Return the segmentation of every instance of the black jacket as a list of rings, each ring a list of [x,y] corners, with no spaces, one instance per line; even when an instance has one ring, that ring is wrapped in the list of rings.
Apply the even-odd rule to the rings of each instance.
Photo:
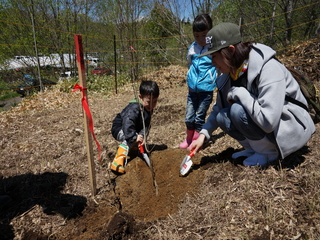
[[[150,125],[152,112],[146,111],[141,104],[135,102],[129,104],[123,109],[121,113],[118,113],[113,122],[111,131],[114,138],[117,139],[117,136],[120,130],[122,129],[129,147],[136,141],[138,135],[145,135],[143,127],[143,122],[140,106],[143,110],[143,116],[147,135],[150,127]]]

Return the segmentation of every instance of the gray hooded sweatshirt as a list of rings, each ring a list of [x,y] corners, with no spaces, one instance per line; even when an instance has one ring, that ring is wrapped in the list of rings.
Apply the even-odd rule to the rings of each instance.
[[[284,158],[290,154],[298,150],[305,145],[315,131],[315,126],[312,119],[307,111],[301,107],[293,103],[285,101],[285,96],[287,95],[307,105],[307,102],[302,93],[299,85],[288,70],[280,62],[273,58],[276,52],[268,46],[261,44],[254,44],[254,48],[250,51],[248,67],[247,84],[246,88],[242,87],[238,93],[238,99],[252,119],[261,129],[267,133],[273,132],[282,158]],[[209,141],[212,132],[218,128],[216,119],[217,114],[224,108],[232,106],[227,101],[227,95],[231,86],[231,77],[227,74],[223,74],[217,81],[218,93],[216,102],[209,116],[200,133],[204,134]],[[256,79],[259,73],[260,77]]]

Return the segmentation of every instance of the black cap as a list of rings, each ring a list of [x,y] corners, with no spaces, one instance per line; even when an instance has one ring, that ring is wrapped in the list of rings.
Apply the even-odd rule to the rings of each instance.
[[[235,24],[227,22],[223,23],[221,23],[212,28],[207,34],[206,39],[206,43],[210,45],[209,46],[208,51],[200,55],[199,57],[206,56],[218,51],[231,45],[237,44],[238,43],[242,41],[242,39],[239,26]]]

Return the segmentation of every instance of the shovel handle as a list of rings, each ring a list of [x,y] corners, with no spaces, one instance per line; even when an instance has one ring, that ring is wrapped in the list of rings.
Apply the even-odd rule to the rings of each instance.
[[[194,156],[196,152],[196,150],[191,151],[188,155],[189,157],[190,155],[190,158]]]
[[[139,147],[140,153],[144,153],[144,148],[142,144],[140,144]]]

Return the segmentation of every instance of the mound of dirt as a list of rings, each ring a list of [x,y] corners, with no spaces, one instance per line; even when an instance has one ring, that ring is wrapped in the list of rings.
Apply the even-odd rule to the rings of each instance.
[[[104,239],[109,239],[105,236],[111,236],[111,239],[123,239],[124,236],[132,234],[137,231],[139,224],[145,229],[149,223],[175,213],[187,194],[191,196],[197,193],[204,178],[204,170],[199,167],[201,159],[200,155],[195,155],[193,159],[195,166],[186,176],[182,177],[179,173],[180,165],[183,159],[190,151],[182,149],[166,149],[152,151],[151,158],[152,164],[155,177],[153,181],[152,171],[140,157],[133,158],[126,167],[126,174],[110,178],[114,187],[109,193],[109,202],[112,198],[110,204],[99,205],[98,213],[96,207],[87,207],[83,217],[78,220],[73,220],[58,234],[59,238],[76,239]],[[104,237],[101,237],[101,231]]]
[[[121,200],[122,211],[133,215],[135,219],[145,221],[152,221],[172,214],[177,211],[179,205],[187,193],[191,195],[195,194],[199,189],[204,177],[204,171],[194,171],[187,176],[189,177],[179,177],[179,171],[180,165],[184,157],[188,152],[187,150],[179,149],[168,149],[161,151],[156,151],[152,153],[153,169],[155,173],[155,184],[153,181],[152,173],[144,161],[140,159],[135,159],[128,164],[126,174],[117,180],[116,185],[116,192],[119,196],[120,202]],[[192,159],[200,161],[200,155],[196,156]]]

